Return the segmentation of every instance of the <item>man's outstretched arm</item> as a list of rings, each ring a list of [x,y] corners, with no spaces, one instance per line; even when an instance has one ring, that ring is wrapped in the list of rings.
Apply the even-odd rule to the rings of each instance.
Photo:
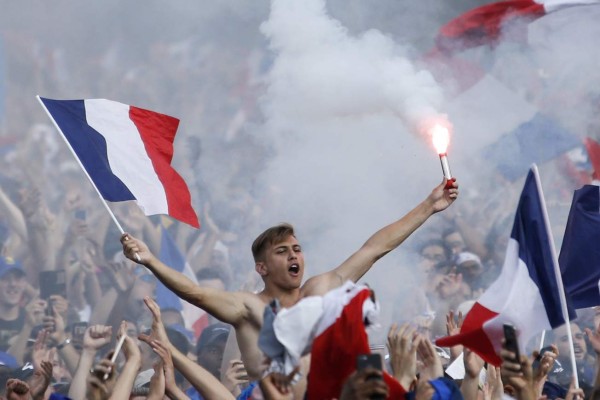
[[[365,242],[361,248],[335,269],[324,274],[313,277],[306,282],[303,290],[306,295],[321,295],[340,285],[347,280],[358,281],[372,266],[378,260],[397,247],[402,243],[432,215],[445,209],[453,203],[458,195],[458,184],[454,181],[449,188],[445,188],[447,182],[445,178],[442,183],[434,188],[430,195],[402,218],[376,232]]]
[[[124,255],[131,260],[146,267],[168,288],[181,298],[202,309],[222,321],[235,326],[247,317],[247,309],[245,305],[245,297],[250,294],[239,292],[229,292],[217,289],[205,287],[200,287],[183,274],[167,266],[151,253],[144,242],[126,233],[121,236]]]

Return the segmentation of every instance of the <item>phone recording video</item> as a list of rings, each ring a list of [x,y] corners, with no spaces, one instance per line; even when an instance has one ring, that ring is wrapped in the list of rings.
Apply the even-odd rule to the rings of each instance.
[[[505,343],[505,348],[515,354],[515,361],[519,363],[520,357],[519,347],[517,337],[516,330],[514,326],[510,324],[504,324],[503,327],[504,331]]]

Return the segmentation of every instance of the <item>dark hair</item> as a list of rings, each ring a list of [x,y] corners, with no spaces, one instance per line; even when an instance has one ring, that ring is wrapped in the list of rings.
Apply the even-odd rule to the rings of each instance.
[[[418,248],[418,253],[421,254],[424,249],[431,246],[437,246],[443,248],[446,258],[450,258],[451,252],[444,241],[440,239],[432,238],[420,244]]]
[[[281,242],[288,236],[295,236],[293,225],[286,223],[282,223],[268,229],[259,235],[254,241],[252,245],[252,251],[255,262],[262,261],[264,256],[264,253],[268,246]]]

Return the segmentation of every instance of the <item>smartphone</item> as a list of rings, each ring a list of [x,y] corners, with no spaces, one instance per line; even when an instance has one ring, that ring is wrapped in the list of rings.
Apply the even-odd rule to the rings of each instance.
[[[503,327],[504,331],[505,343],[505,348],[515,354],[515,361],[519,363],[520,357],[519,347],[516,332],[516,330],[514,326],[510,324],[504,324]]]
[[[88,323],[84,321],[85,322],[78,322],[73,324],[72,328],[71,337],[72,335],[72,340],[77,343],[81,343],[83,342],[84,334],[88,327]]]
[[[55,295],[60,295],[66,299],[66,279],[65,270],[55,270],[51,271],[39,271],[39,277],[40,297],[43,299],[48,300],[50,296]]]
[[[45,313],[48,316],[54,316],[54,312],[53,308],[54,304],[54,300],[49,298],[48,297]]]
[[[356,359],[356,367],[358,371],[359,371],[368,367],[372,367],[376,369],[381,371],[383,367],[382,358],[380,354],[376,353],[370,354],[359,354]],[[369,398],[376,400],[382,400],[386,398],[382,396],[376,395]],[[367,378],[367,380],[378,379],[382,378],[378,376],[372,376]]]
[[[382,359],[380,354],[376,353],[370,354],[361,354],[357,356],[356,361],[356,366],[357,370],[361,370],[367,367],[372,367],[379,370],[382,370]]]

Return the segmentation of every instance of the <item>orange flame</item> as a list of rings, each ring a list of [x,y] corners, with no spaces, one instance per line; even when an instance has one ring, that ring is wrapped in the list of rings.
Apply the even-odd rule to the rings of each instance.
[[[436,124],[430,129],[430,133],[432,138],[432,142],[438,154],[443,154],[447,152],[447,148],[449,144],[450,138],[449,132],[448,128],[440,124]]]

